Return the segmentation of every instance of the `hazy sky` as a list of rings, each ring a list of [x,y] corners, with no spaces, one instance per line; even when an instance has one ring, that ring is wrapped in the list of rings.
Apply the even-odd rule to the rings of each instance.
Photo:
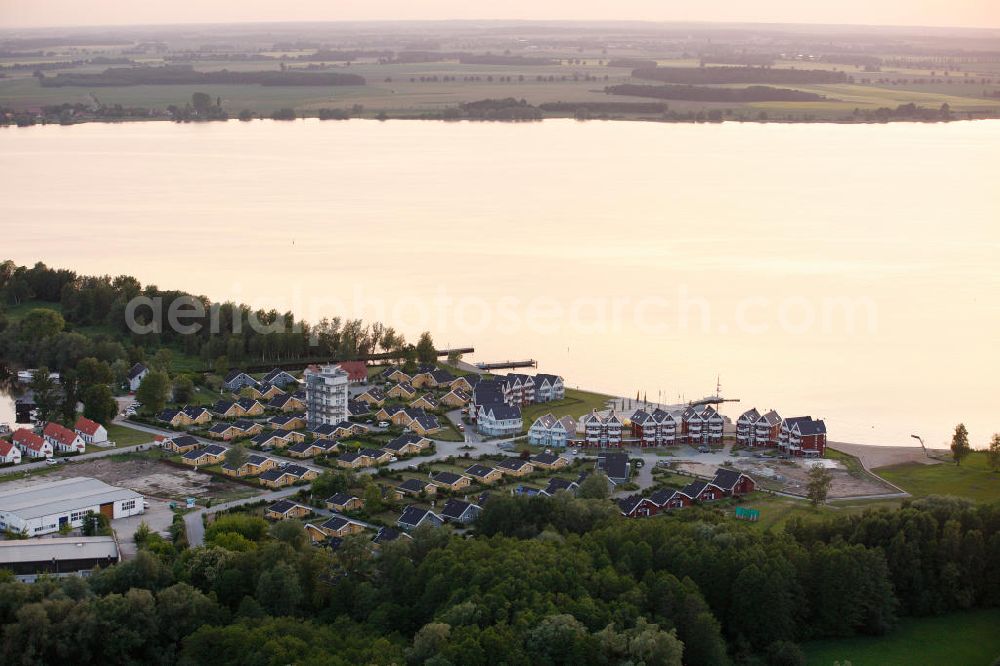
[[[272,0],[172,0],[166,3],[149,0],[0,0],[0,28],[63,25],[108,25],[219,22],[453,19],[510,19],[533,20],[563,19],[594,20],[706,21],[951,26],[1000,28],[1000,0],[618,0],[614,2],[594,0],[507,0],[501,3],[461,0],[298,0],[283,3]]]

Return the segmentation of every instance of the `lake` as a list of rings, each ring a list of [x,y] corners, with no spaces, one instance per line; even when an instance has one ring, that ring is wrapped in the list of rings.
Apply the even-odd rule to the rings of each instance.
[[[716,393],[742,400],[722,408],[733,419],[747,406],[826,418],[832,440],[910,445],[913,432],[935,446],[946,445],[956,422],[967,423],[974,446],[982,447],[1000,426],[1000,335],[1000,122],[871,125],[681,124],[556,120],[527,124],[304,120],[198,124],[140,123],[0,129],[0,256],[85,272],[135,275],[145,283],[295,311],[314,321],[327,314],[385,320],[413,340],[429,328],[439,346],[476,346],[475,360],[538,359],[541,371],[562,373],[569,385],[672,403]]]

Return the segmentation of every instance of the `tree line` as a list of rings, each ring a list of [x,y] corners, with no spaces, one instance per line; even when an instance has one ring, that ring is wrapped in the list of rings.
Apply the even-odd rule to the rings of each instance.
[[[606,500],[577,499],[564,494],[554,498],[494,496],[487,503],[470,539],[428,527],[382,546],[378,558],[371,553],[369,536],[348,536],[335,550],[311,547],[302,525],[292,520],[271,525],[248,512],[220,516],[206,529],[206,546],[190,549],[145,530],[138,533],[139,556],[84,579],[68,578],[27,585],[0,578],[0,622],[4,663],[36,664],[75,660],[81,663],[282,664],[286,663],[461,664],[803,664],[798,642],[814,638],[881,634],[891,630],[900,615],[925,615],[1000,604],[1000,508],[941,497],[908,502],[902,508],[834,518],[792,521],[783,532],[767,532],[729,519],[718,508],[704,508],[630,522],[617,516]]]

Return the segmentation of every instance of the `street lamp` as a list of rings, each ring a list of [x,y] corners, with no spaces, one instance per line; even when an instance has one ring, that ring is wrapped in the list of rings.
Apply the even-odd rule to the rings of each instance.
[[[911,438],[916,439],[920,444],[926,456],[931,457],[927,450],[923,440],[920,436],[914,434],[910,434]]]

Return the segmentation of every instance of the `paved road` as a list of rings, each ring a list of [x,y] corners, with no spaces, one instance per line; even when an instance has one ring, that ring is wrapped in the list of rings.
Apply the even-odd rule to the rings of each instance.
[[[152,437],[149,443],[140,444],[122,447],[114,447],[89,453],[86,453],[71,457],[54,458],[55,460],[73,462],[83,461],[111,456],[133,451],[138,451],[152,448]],[[0,475],[10,474],[40,469],[47,467],[47,463],[43,461],[38,462],[24,463],[9,467],[0,468]],[[115,421],[116,424],[128,427],[134,427],[134,424]]]

